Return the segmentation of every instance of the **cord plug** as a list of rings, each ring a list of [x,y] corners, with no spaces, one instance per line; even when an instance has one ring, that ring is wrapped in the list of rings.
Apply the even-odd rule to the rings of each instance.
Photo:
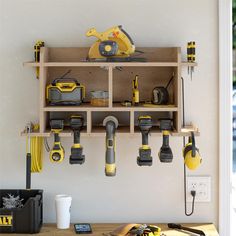
[[[191,190],[191,192],[190,192],[193,198],[194,197],[196,196],[196,191],[195,190]]]

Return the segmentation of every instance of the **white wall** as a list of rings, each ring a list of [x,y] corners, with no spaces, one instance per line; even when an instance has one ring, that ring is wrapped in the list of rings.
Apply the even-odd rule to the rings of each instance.
[[[59,193],[67,193],[73,195],[72,221],[78,222],[213,222],[217,224],[218,208],[218,72],[217,0],[162,0],[156,1],[132,0],[128,1],[94,0],[79,1],[73,0],[0,0],[0,35],[1,81],[0,106],[1,110],[0,123],[0,151],[0,172],[1,188],[25,188],[25,139],[18,135],[29,120],[36,121],[38,116],[38,89],[39,83],[35,78],[35,73],[33,69],[23,68],[22,63],[33,59],[32,48],[36,39],[43,39],[48,46],[88,46],[94,41],[85,37],[85,33],[87,29],[94,26],[100,31],[117,24],[122,24],[132,37],[137,46],[181,46],[185,54],[186,41],[196,40],[197,44],[197,60],[199,64],[192,81],[186,75],[186,103],[187,121],[191,121],[198,125],[201,131],[201,136],[197,139],[203,158],[203,163],[200,169],[190,174],[210,175],[212,179],[212,202],[208,203],[196,204],[195,214],[189,218],[184,215],[183,192],[183,160],[181,155],[182,145],[182,138],[171,138],[170,142],[174,153],[174,164],[161,164],[158,159],[157,154],[161,144],[161,138],[151,137],[150,142],[153,151],[154,163],[151,168],[141,168],[136,165],[136,158],[141,141],[139,137],[130,139],[126,138],[117,138],[117,176],[113,178],[104,177],[104,140],[100,138],[83,138],[82,142],[86,156],[86,163],[82,166],[71,166],[66,159],[63,164],[57,165],[50,163],[47,152],[45,155],[43,172],[32,176],[33,188],[44,188],[44,222],[55,222],[55,215],[53,205],[54,196]],[[72,140],[64,137],[63,142],[68,157]]]

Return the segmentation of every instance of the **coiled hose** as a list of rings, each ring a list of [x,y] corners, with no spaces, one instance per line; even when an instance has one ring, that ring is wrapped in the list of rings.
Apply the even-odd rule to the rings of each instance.
[[[30,137],[30,144],[31,162],[31,172],[34,173],[38,173],[42,171],[43,161],[43,139],[45,138],[41,137]],[[33,127],[33,131],[35,131],[39,129],[39,125],[38,124],[34,124]],[[27,135],[26,142],[26,146],[27,152],[28,154],[28,137]]]

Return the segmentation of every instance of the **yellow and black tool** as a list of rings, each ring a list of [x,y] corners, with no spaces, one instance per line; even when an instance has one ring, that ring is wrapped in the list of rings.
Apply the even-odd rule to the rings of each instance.
[[[54,144],[52,149],[50,152],[50,160],[53,162],[62,162],[64,158],[65,154],[64,148],[62,146],[60,140],[59,133],[63,130],[64,126],[64,120],[58,119],[51,119],[50,121],[51,131],[54,135]]]
[[[171,149],[169,145],[169,138],[170,132],[172,129],[172,120],[170,119],[160,119],[160,130],[162,131],[163,139],[162,147],[161,147],[158,155],[159,155],[160,162],[167,163],[168,163],[172,162],[173,158],[173,154]]]
[[[71,148],[71,153],[70,158],[69,160],[70,164],[83,164],[85,161],[85,155],[83,155],[83,148],[80,143],[80,133],[82,129],[84,124],[84,120],[82,116],[78,115],[73,115],[75,116],[71,116],[70,121],[70,126],[73,131],[74,137],[74,143],[72,147]]]
[[[138,74],[137,76],[136,74],[135,79],[132,80],[132,105],[137,106],[139,105],[139,96],[138,81]]]
[[[78,82],[77,79],[71,78],[66,78],[64,77],[72,71],[68,70],[64,75],[59,78],[57,78],[50,84],[46,87],[46,98],[50,106],[51,105],[81,105],[82,102],[85,97],[85,87]]]
[[[135,46],[133,41],[126,31],[121,27],[123,26],[115,26],[101,33],[100,33],[94,28],[89,29],[86,34],[87,37],[93,36],[97,38],[98,39],[90,48],[87,59],[90,61],[111,61],[115,62],[122,61],[145,61],[145,59],[143,58],[135,58],[130,56],[135,53]]]
[[[200,155],[199,150],[196,146],[195,143],[195,139],[194,132],[191,132],[191,137],[190,135],[189,140],[188,142],[183,149],[183,153],[184,161],[185,165],[191,170],[193,170],[197,169],[200,165],[202,161],[202,159]]]
[[[107,116],[103,121],[103,126],[107,127],[106,128],[106,140],[105,142],[106,146],[105,165],[105,172],[106,176],[115,176],[116,174],[115,155],[115,145],[116,147],[115,136],[116,130],[118,126],[118,121],[116,117],[112,116]]]
[[[36,42],[34,46],[34,56],[35,62],[40,62],[40,48],[45,46],[45,45],[44,41],[39,40],[37,41]],[[36,78],[39,79],[39,67],[36,67]]]
[[[193,41],[189,42],[187,44],[187,61],[193,63],[196,61],[196,43]],[[188,65],[188,75],[190,72],[191,78],[192,80],[192,75],[194,71],[194,66],[190,66],[190,68]]]
[[[150,147],[148,143],[148,136],[152,127],[152,121],[151,116],[139,116],[138,120],[138,124],[140,131],[142,135],[142,145],[139,149],[139,155],[137,158],[137,164],[140,166],[151,166],[152,164],[151,148]]]
[[[153,225],[151,225],[141,224],[143,225],[139,225],[135,226],[130,230],[128,235],[141,236],[160,236],[161,232],[161,228],[157,226]]]

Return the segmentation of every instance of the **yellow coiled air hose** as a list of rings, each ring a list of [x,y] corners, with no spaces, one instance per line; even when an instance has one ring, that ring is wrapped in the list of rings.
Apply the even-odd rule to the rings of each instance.
[[[35,136],[36,137],[30,137],[30,144],[31,162],[31,172],[34,173],[38,173],[42,171],[43,157],[43,137],[39,137]],[[39,125],[38,124],[34,124],[33,127],[33,131],[35,131],[39,129]],[[27,139],[26,144],[28,148],[28,136]]]

